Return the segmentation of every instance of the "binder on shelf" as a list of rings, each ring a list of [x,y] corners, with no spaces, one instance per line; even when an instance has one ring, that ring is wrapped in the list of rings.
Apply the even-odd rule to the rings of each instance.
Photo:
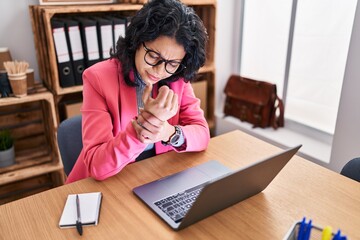
[[[97,34],[97,30],[96,21],[89,18],[82,17],[78,17],[74,19],[80,22],[80,27],[81,36],[83,47],[86,67],[90,67],[91,66],[99,61],[100,61],[100,56],[98,40]]]
[[[126,32],[126,18],[119,17],[113,16],[109,16],[105,18],[109,19],[112,23],[113,35],[113,47],[114,51],[116,49],[116,45],[119,38],[119,37],[123,37],[124,39]]]
[[[58,73],[59,79],[59,83],[61,87],[69,87],[75,85],[75,80],[72,67],[67,40],[66,39],[65,29],[65,25],[63,21],[53,18],[51,21],[52,31],[54,42],[57,61]]]
[[[12,92],[11,86],[7,76],[7,72],[3,70],[0,70],[0,98],[2,98],[9,97]]]
[[[126,27],[128,27],[130,25],[132,17],[130,16],[126,18]]]
[[[93,17],[97,24],[97,33],[99,46],[100,56],[102,60],[104,60],[110,58],[110,50],[113,46],[113,34],[112,23],[109,19],[98,17]]]
[[[82,85],[83,83],[82,78],[82,74],[85,68],[85,62],[83,48],[80,31],[80,26],[78,21],[70,19],[61,19],[65,22],[65,26],[66,32],[65,30],[68,46],[69,46],[70,58],[72,63],[73,71],[75,79],[75,84],[78,85]]]

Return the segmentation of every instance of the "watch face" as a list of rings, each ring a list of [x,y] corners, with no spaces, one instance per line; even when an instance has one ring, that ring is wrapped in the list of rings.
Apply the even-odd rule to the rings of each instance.
[[[173,136],[170,141],[172,143],[170,144],[174,144],[179,140],[180,136],[177,134]]]

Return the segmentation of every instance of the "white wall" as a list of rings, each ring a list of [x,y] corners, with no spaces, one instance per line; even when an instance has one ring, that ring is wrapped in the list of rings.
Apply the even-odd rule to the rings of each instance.
[[[236,67],[235,62],[236,56],[234,56],[238,51],[238,49],[235,45],[235,40],[239,37],[237,32],[238,26],[234,19],[239,16],[234,15],[240,11],[237,8],[239,4],[237,0],[217,0],[216,31],[215,57],[216,71],[215,110],[215,112],[222,112],[223,104],[225,100],[225,96],[223,92],[226,82],[230,75],[235,72]]]
[[[330,164],[330,168],[336,171],[340,171],[347,161],[355,157],[360,157],[360,80],[360,70],[359,66],[360,60],[360,4],[358,3],[356,11],[352,34],[350,44],[348,57],[346,67],[339,107],[336,126],[333,141]]]
[[[351,158],[360,157],[360,109],[359,105],[360,101],[360,70],[359,66],[360,60],[360,6],[358,3],[356,11],[353,29],[343,84],[335,132],[331,148],[331,154],[329,163],[324,163],[315,159],[313,161],[339,173],[341,169]],[[237,127],[231,122],[222,119],[221,116],[225,97],[223,93],[223,89],[230,74],[236,71],[237,67],[233,65],[239,58],[235,55],[240,52],[234,45],[234,39],[239,37],[234,32],[237,26],[234,26],[233,17],[240,18],[234,13],[239,11],[241,1],[224,1],[218,0],[218,7],[216,50],[216,67],[217,71],[216,78],[216,113],[218,121],[217,132],[221,133],[232,130]]]
[[[29,13],[29,5],[35,5],[39,4],[39,0],[0,0],[1,19],[0,22],[0,47],[8,47],[10,51],[11,55],[14,60],[24,60],[30,63],[30,68],[33,68],[35,71],[35,78],[37,82],[39,78],[38,66],[35,51],[34,38],[32,32],[32,28],[31,21]]]

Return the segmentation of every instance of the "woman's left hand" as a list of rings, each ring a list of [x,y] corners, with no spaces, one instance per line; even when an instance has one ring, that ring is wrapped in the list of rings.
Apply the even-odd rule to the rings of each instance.
[[[161,141],[167,141],[170,137],[175,131],[175,127],[171,125],[166,121],[162,121],[151,113],[143,109],[142,109],[137,117],[137,119],[132,122],[134,128],[137,133],[137,136],[140,141],[144,143],[153,143]]]

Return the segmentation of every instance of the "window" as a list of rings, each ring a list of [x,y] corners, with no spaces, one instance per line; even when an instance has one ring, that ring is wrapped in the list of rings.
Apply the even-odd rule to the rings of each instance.
[[[346,1],[336,0],[295,0],[291,1],[281,0],[266,1],[258,0],[244,1],[244,5],[241,54],[240,65],[240,74],[246,77],[276,83],[279,96],[282,96],[285,103],[285,118],[330,134],[334,133],[342,83],[357,1],[353,0]]]

